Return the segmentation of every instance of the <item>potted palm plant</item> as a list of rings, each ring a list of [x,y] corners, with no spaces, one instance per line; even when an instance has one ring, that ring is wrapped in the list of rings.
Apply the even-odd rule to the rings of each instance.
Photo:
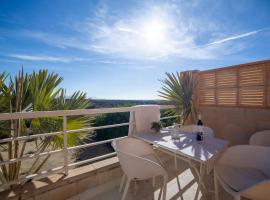
[[[160,91],[159,92],[159,96],[166,100],[175,105],[176,109],[175,110],[176,114],[180,115],[181,121],[182,124],[186,124],[188,120],[191,124],[196,122],[197,115],[195,103],[193,100],[194,99],[193,97],[195,93],[195,89],[197,84],[197,80],[194,71],[186,71],[188,72],[184,72],[178,73],[180,72],[172,73],[166,73],[166,78],[160,82],[162,82],[162,87]]]

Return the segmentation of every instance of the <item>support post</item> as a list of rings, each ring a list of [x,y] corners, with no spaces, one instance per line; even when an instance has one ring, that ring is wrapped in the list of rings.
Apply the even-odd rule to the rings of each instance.
[[[131,137],[134,131],[135,125],[135,113],[132,109],[130,112],[129,127],[128,136]]]
[[[65,175],[68,175],[68,148],[67,150],[68,146],[67,130],[67,116],[63,116],[63,130],[64,146],[64,152],[63,150],[64,156],[64,165]]]

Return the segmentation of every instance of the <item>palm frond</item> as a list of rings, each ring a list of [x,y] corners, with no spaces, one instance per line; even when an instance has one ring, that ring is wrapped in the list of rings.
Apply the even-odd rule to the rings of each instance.
[[[48,72],[48,70],[42,70],[29,74],[24,72],[22,67],[22,70],[14,78],[10,76],[8,81],[8,75],[4,73],[0,73],[0,112],[10,113],[11,112],[34,111],[61,110],[84,109],[90,107],[90,101],[86,98],[86,94],[80,91],[74,92],[68,99],[66,96],[65,90],[59,87],[59,86],[63,79],[57,74]],[[17,120],[1,121],[0,124],[0,138],[11,137],[16,137],[28,134],[26,130],[28,128],[26,124],[28,124],[33,134],[45,133],[62,130],[63,128],[63,117],[55,117],[53,118],[37,118],[30,121]],[[63,134],[59,135],[36,139],[37,152],[42,152],[48,150],[63,148]],[[2,182],[18,179],[21,166],[20,162],[19,162],[0,167],[0,178]],[[69,117],[67,121],[67,129],[69,130],[86,128],[91,125],[89,117],[79,116],[74,117]],[[8,144],[8,159],[18,158],[24,155],[24,153],[26,142],[21,144],[17,141]],[[68,134],[68,145],[73,146],[79,143],[89,132],[84,131],[74,134]],[[48,157],[41,162],[37,157],[27,174],[39,171],[48,159]],[[2,158],[0,153],[0,160]]]
[[[162,82],[162,86],[160,91],[158,91],[158,95],[162,98],[168,101],[176,106],[176,111],[180,116],[181,114],[183,122],[184,124],[189,117],[193,121],[195,121],[197,116],[193,101],[193,95],[196,83],[196,79],[194,77],[192,72],[188,71],[189,72],[184,72],[178,73],[180,72],[172,73],[166,73],[166,77],[165,79],[160,82]]]

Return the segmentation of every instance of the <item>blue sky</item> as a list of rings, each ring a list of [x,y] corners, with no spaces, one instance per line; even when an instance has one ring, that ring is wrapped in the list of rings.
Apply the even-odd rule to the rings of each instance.
[[[61,75],[64,79],[62,86],[66,88],[69,95],[77,90],[85,91],[92,98],[121,99],[158,99],[157,92],[160,88],[161,84],[159,80],[165,78],[163,73],[197,69],[201,70],[218,67],[266,59],[270,59],[270,1],[256,0],[227,0],[221,1],[211,0],[147,1],[121,1],[57,0],[53,1],[43,0],[24,0],[0,0],[0,72],[5,71],[12,75],[18,72],[23,63],[25,70],[29,72],[45,68]]]

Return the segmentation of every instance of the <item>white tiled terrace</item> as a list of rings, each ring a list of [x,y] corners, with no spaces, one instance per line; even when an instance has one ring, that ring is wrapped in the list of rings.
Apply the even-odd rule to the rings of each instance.
[[[185,200],[189,200],[196,199],[196,192],[199,199],[214,199],[214,195],[213,190],[214,190],[213,181],[213,172],[205,177],[205,182],[208,191],[197,191],[197,181],[195,173],[184,161],[178,160],[178,169],[175,169],[174,158],[170,156],[163,153],[159,152],[169,176],[169,180],[167,186],[167,199],[175,200],[178,199]],[[97,199],[104,200],[117,199],[121,199],[121,194],[123,194],[119,192],[119,187],[121,179],[122,170],[118,167],[115,171],[111,172],[112,179],[107,181],[107,182],[96,187],[89,188],[85,191],[78,194],[68,200],[88,200]],[[155,200],[159,199],[159,194],[160,188],[162,184],[162,178],[160,177],[156,179],[156,184],[153,188],[151,180],[137,182],[137,189],[135,183],[136,182],[132,182],[127,197],[128,200],[142,199],[149,200],[155,199]],[[229,195],[224,194],[221,199],[227,200],[232,199]]]

